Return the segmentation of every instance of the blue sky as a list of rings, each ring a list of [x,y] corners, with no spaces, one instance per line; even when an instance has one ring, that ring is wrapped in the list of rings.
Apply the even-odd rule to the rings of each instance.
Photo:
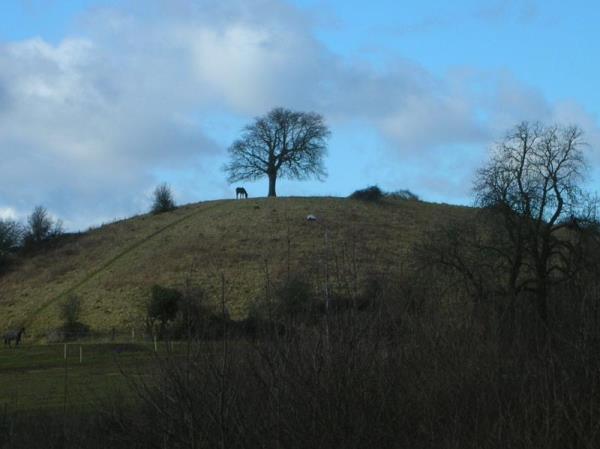
[[[599,190],[600,145],[600,63],[598,59],[600,8],[593,0],[572,2],[521,0],[398,2],[345,0],[144,0],[1,0],[0,5],[0,171],[0,215],[23,219],[36,204],[42,204],[74,230],[148,210],[153,187],[164,180],[171,184],[180,203],[234,196],[220,167],[227,161],[226,149],[246,122],[276,106],[322,113],[332,131],[326,163],[329,175],[325,182],[280,180],[279,195],[344,195],[373,183],[389,190],[408,188],[427,200],[469,204],[473,171],[484,162],[490,145],[521,120],[577,124],[584,129],[592,168],[588,182],[590,189]],[[267,182],[245,183],[251,196],[266,195]]]

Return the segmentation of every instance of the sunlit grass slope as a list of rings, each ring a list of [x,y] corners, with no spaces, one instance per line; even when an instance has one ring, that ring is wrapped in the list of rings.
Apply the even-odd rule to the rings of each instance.
[[[100,332],[141,326],[143,319],[143,305],[153,284],[182,288],[186,285],[200,285],[207,291],[209,299],[216,303],[221,293],[221,278],[225,279],[225,300],[233,318],[243,317],[253,302],[265,297],[267,278],[271,286],[292,271],[309,274],[317,288],[327,269],[332,287],[357,273],[360,279],[374,273],[399,271],[410,264],[410,247],[435,223],[472,213],[470,208],[393,199],[372,203],[340,198],[286,198],[213,201],[184,206],[168,213],[135,217],[80,234],[67,236],[52,246],[34,255],[23,257],[13,270],[0,278],[0,329],[25,324],[30,334],[40,336],[59,325],[59,305],[72,293],[82,299],[81,321]],[[309,222],[304,218],[309,214],[317,215],[319,222]]]

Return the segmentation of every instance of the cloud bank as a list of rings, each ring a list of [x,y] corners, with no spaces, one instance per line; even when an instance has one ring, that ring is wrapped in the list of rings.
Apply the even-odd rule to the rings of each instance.
[[[144,2],[143,11],[133,3],[120,9],[92,9],[80,18],[78,31],[54,45],[40,38],[0,43],[0,174],[0,209],[22,216],[36,204],[44,204],[72,229],[145,210],[150,189],[168,175],[181,201],[199,200],[183,187],[196,178],[206,197],[220,197],[227,187],[220,169],[230,132],[210,128],[211,117],[218,115],[239,123],[278,105],[323,113],[334,131],[356,121],[376,132],[392,160],[403,156],[421,171],[430,191],[447,189],[447,184],[427,182],[428,165],[438,158],[470,157],[476,163],[482,156],[481,150],[505,129],[524,119],[575,121],[585,127],[592,140],[600,142],[597,120],[575,103],[551,104],[540,93],[506,73],[482,72],[473,67],[461,67],[442,75],[430,73],[416,62],[394,57],[375,65],[359,58],[349,60],[332,52],[315,35],[316,16],[280,0],[234,1],[225,2],[180,0]]]

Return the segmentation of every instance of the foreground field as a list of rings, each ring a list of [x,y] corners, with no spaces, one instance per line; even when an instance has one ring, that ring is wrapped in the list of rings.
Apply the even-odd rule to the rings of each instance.
[[[425,284],[420,307],[411,307],[412,297],[384,297],[368,309],[340,312],[289,327],[284,334],[271,333],[269,338],[242,343],[234,338],[212,342],[214,351],[204,351],[206,342],[199,341],[185,358],[182,351],[152,362],[151,352],[125,347],[120,354],[113,345],[84,347],[92,356],[88,365],[69,358],[67,407],[63,407],[64,380],[60,346],[32,347],[2,353],[2,365],[13,367],[0,378],[3,390],[20,397],[20,409],[8,404],[0,413],[0,447],[23,449],[50,448],[187,448],[292,449],[344,447],[471,449],[520,448],[572,449],[600,447],[598,424],[600,401],[598,314],[585,313],[557,327],[550,344],[544,336],[532,334],[529,320],[516,324],[507,332],[482,332],[479,323],[451,321]],[[126,385],[115,367],[121,365],[150,378],[133,377]],[[129,396],[118,395],[120,390],[131,392]],[[529,336],[517,340],[508,335]]]
[[[69,344],[67,348],[68,354],[66,362],[64,356],[64,344],[22,346],[16,349],[0,349],[0,408],[8,411],[29,412],[46,410],[52,412],[75,409],[79,410],[92,408],[119,395],[128,395],[127,380],[124,374],[137,375],[143,374],[155,356],[151,345],[135,344],[102,343],[100,344]]]

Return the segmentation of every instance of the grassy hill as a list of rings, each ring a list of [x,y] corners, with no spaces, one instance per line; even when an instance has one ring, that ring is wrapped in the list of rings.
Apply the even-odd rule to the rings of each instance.
[[[378,203],[372,203],[340,198],[291,198],[283,198],[213,201],[183,206],[169,213],[140,216],[103,226],[85,233],[66,236],[34,254],[21,257],[12,270],[0,278],[0,329],[26,324],[29,334],[40,336],[59,325],[59,306],[71,294],[77,294],[82,300],[81,321],[98,331],[139,327],[143,319],[143,307],[153,284],[182,288],[187,284],[200,285],[206,290],[210,299],[216,302],[220,295],[221,275],[225,276],[227,305],[233,318],[244,317],[253,301],[264,298],[267,276],[274,283],[289,271],[309,274],[316,288],[324,283],[326,259],[332,288],[346,282],[348,277],[362,279],[375,272],[398,272],[410,264],[410,248],[430,226],[449,219],[473,213],[470,208],[388,198]],[[304,219],[309,213],[319,217],[319,222],[308,222]]]

